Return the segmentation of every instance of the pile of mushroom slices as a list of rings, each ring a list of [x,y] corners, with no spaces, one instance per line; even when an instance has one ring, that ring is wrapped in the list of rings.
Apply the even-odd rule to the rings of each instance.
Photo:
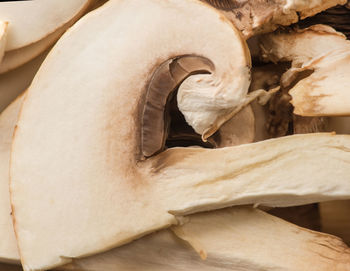
[[[350,113],[350,101],[347,97],[350,81],[346,74],[350,49],[350,43],[343,34],[320,22],[302,29],[297,21],[347,1],[277,1],[112,0],[84,16],[59,39],[50,52],[7,74],[12,79],[4,80],[4,86],[15,86],[17,76],[32,85],[0,114],[0,261],[14,265],[0,265],[1,270],[15,270],[18,263],[25,271],[48,270],[84,270],[88,271],[141,270],[204,270],[217,271],[221,270],[350,271],[349,223],[350,177],[350,132],[347,127]],[[70,22],[90,1],[76,1],[65,6],[56,1],[47,1],[49,6],[66,18],[61,26]],[[27,48],[23,36],[23,43],[0,41],[6,57],[15,48]],[[33,44],[46,39],[44,33],[56,33],[49,22],[45,31],[31,40]],[[10,24],[3,23],[0,33],[10,39]],[[41,10],[43,20],[53,16]],[[28,8],[36,5],[36,1],[27,1]],[[33,29],[44,22],[33,22]]]

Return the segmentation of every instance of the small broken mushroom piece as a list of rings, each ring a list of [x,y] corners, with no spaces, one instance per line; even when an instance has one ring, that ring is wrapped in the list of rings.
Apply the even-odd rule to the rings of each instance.
[[[294,225],[255,209],[247,207],[235,207],[227,209],[192,215],[184,218],[184,224],[170,228],[174,233],[186,242],[181,241],[169,230],[163,230],[140,239],[132,243],[101,254],[81,259],[74,260],[72,264],[59,268],[63,270],[77,270],[94,271],[98,270],[111,271],[118,270],[129,271],[133,270],[156,271],[166,271],[171,270],[178,271],[193,270],[218,271],[227,270],[246,271],[276,270],[287,271],[291,270],[306,271],[350,271],[350,249],[337,237],[308,230]],[[196,254],[193,248],[202,256],[206,260],[201,260],[200,256]]]
[[[108,1],[104,6],[86,16],[58,42],[40,68],[29,89],[20,114],[12,146],[10,173],[10,188],[15,230],[24,271],[50,269],[70,262],[74,259],[105,251],[132,241],[152,232],[178,223],[178,216],[235,205],[256,204],[271,206],[287,206],[304,204],[332,199],[350,199],[349,160],[350,136],[340,136],[329,134],[301,135],[213,150],[209,149],[180,147],[163,150],[165,124],[167,106],[163,94],[171,95],[173,88],[197,90],[210,98],[223,97],[224,106],[246,94],[238,87],[249,83],[249,70],[246,65],[246,49],[237,32],[227,20],[215,10],[197,1],[176,0]],[[149,99],[158,92],[161,100]]]
[[[263,59],[275,62],[280,61],[292,61],[292,67],[283,76],[281,80],[282,87],[288,89],[292,98],[291,102],[294,107],[294,113],[303,116],[323,116],[346,115],[350,114],[350,105],[347,90],[350,86],[350,81],[347,75],[349,69],[350,49],[350,41],[346,40],[344,35],[327,26],[321,25],[314,26],[300,30],[291,30],[287,32],[278,32],[261,36],[261,43]]]
[[[243,36],[247,39],[256,34],[272,32],[280,26],[287,26],[314,15],[322,11],[337,5],[343,5],[348,1],[344,0],[313,0],[309,1],[291,0],[279,0],[275,1],[261,0],[201,0],[204,2],[208,3],[218,9],[222,13],[242,32]]]
[[[7,31],[8,23],[3,21],[0,21],[0,64],[4,55],[7,41]]]

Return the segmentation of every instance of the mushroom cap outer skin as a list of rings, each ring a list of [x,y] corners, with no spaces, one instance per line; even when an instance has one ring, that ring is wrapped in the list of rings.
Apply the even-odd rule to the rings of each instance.
[[[0,240],[0,262],[19,263],[20,261],[15,234],[13,229],[13,225],[11,215],[11,209],[9,189],[9,169],[12,138],[15,127],[23,99],[23,95],[21,95],[0,114],[0,195],[0,219],[1,223]]]
[[[292,224],[252,207],[233,207],[231,208],[186,216],[182,224],[170,228],[176,235],[169,230],[163,230],[144,237],[132,243],[101,254],[82,259],[75,259],[73,263],[59,268],[63,270],[78,270],[93,271],[97,270],[110,271],[118,270],[129,271],[135,270],[152,271],[166,271],[170,270],[179,271],[189,270],[202,271],[226,271],[230,270],[241,271],[281,270],[286,271],[292,270],[305,271],[346,271],[350,270],[349,262],[350,258],[350,250],[337,237],[312,231]],[[193,248],[207,255],[206,260],[202,260]]]
[[[215,66],[210,84],[223,84],[221,90],[225,90],[225,84],[233,85],[228,74],[236,65],[237,57],[245,59],[246,53],[243,40],[238,47],[239,34],[225,18],[214,9],[196,1],[161,1],[151,0],[143,1],[110,1],[100,8],[90,13],[76,24],[61,38],[42,65],[29,90],[21,115],[12,152],[11,186],[12,198],[16,220],[15,226],[19,239],[23,266],[25,270],[33,270],[50,268],[70,262],[72,258],[85,256],[126,243],[150,232],[176,223],[175,217],[167,212],[167,208],[158,200],[159,196],[152,186],[148,174],[138,162],[141,156],[140,141],[140,124],[147,83],[158,65],[173,57],[196,54],[210,59]],[[41,182],[48,176],[41,170],[30,173],[31,166],[20,172],[29,173],[29,180],[18,175],[17,166],[24,167],[23,160],[28,159],[40,166],[48,163],[47,171],[52,172],[52,180]],[[39,146],[47,150],[36,154],[24,154],[27,143],[22,142],[24,132],[34,124],[40,133],[25,139],[31,145],[40,140]],[[23,193],[26,185],[35,180],[39,181],[41,189],[33,189],[37,185],[31,184],[30,201],[38,217],[28,216],[24,202],[26,197]],[[40,104],[40,121],[34,120],[36,101]],[[56,195],[37,196],[47,188]],[[35,243],[38,250],[33,248],[32,238],[37,234],[41,237]],[[55,200],[57,195],[64,195],[71,200]],[[58,228],[51,223],[58,220],[63,222]],[[76,116],[83,116],[84,121],[75,122]],[[76,146],[69,150],[62,146],[67,146],[71,143]],[[64,97],[71,102],[58,103]],[[44,223],[37,223],[40,218],[46,217]],[[37,232],[26,229],[38,226]],[[248,73],[248,60],[243,72]],[[60,153],[59,163],[54,162]],[[124,190],[123,196],[115,196]],[[74,212],[82,207],[85,211]],[[78,212],[85,218],[79,219]],[[138,222],[140,216],[146,219]],[[63,214],[62,220],[56,216]],[[225,73],[226,79],[220,81]],[[130,22],[130,13],[134,16]],[[92,34],[98,32],[98,38]],[[48,204],[44,209],[44,200]],[[56,183],[59,187],[52,189]],[[83,178],[85,185],[81,187]],[[84,72],[79,72],[83,66]],[[82,133],[88,127],[92,128]]]
[[[0,64],[2,61],[2,59],[4,55],[7,41],[7,32],[8,22],[0,21]]]
[[[55,31],[73,18],[80,12],[88,7],[92,0],[76,0],[72,1],[68,0],[46,0],[45,3],[34,1],[28,1],[1,3],[0,15],[0,19],[9,22],[9,28],[8,41],[6,47],[6,51],[18,49],[39,41]]]

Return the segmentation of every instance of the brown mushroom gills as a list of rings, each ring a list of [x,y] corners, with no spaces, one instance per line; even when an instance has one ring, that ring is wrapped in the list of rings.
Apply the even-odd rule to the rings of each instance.
[[[167,61],[158,67],[153,75],[147,90],[146,99],[142,119],[142,133],[141,137],[142,151],[144,156],[148,157],[164,149],[167,132],[166,134],[167,120],[169,117],[169,112],[166,112],[166,105],[174,91],[181,83],[185,79],[190,75],[202,73],[208,73],[213,69],[213,65],[210,60],[199,56],[182,56]]]

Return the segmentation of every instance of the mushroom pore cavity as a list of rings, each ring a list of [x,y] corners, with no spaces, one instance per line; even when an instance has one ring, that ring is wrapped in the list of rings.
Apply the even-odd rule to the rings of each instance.
[[[166,138],[167,122],[168,116],[166,110],[166,104],[170,96],[183,80],[189,76],[195,74],[213,71],[214,67],[212,62],[204,57],[196,56],[182,56],[167,61],[158,67],[153,75],[147,90],[146,99],[142,119],[142,131],[141,146],[143,155],[147,157],[152,155],[162,150],[164,146]]]

